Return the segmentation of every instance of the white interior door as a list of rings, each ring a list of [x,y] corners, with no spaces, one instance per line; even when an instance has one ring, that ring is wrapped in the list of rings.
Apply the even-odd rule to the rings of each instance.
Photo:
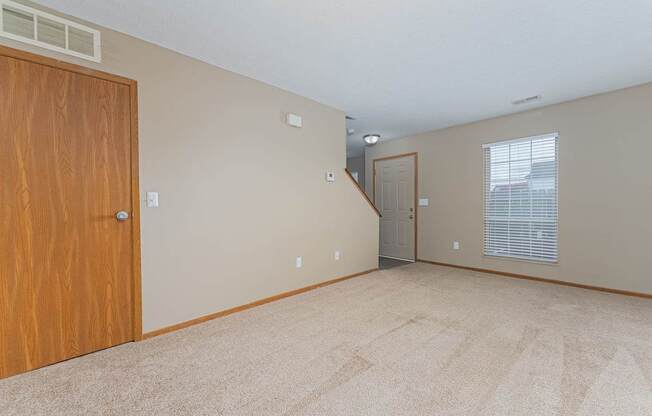
[[[380,220],[380,256],[410,260],[415,261],[415,227],[416,223],[415,200],[415,159],[413,155],[402,157],[375,161],[375,203],[382,216]]]

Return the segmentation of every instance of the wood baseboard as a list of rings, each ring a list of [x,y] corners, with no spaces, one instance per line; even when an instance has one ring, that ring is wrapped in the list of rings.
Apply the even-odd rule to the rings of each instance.
[[[341,277],[279,294],[266,298],[243,305],[232,308],[207,315],[177,324],[159,329],[143,334],[142,340],[148,339],[195,325],[249,309],[262,305],[310,291],[319,288],[330,285],[356,277],[371,273],[378,270],[378,268],[377,268]]]
[[[576,283],[551,279],[536,277],[514,273],[504,272],[487,269],[438,262],[421,259],[417,259],[418,262],[426,263],[440,266],[456,268],[466,270],[497,275],[508,277],[539,282],[559,285],[609,293],[648,299],[652,299],[652,294],[615,289],[601,287]]]

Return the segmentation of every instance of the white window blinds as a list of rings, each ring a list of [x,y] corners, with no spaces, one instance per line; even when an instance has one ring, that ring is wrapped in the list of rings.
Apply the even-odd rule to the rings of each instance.
[[[485,172],[484,197],[485,201],[484,224],[484,255],[506,257],[547,262],[557,262],[558,256],[558,134],[551,134],[483,145]]]

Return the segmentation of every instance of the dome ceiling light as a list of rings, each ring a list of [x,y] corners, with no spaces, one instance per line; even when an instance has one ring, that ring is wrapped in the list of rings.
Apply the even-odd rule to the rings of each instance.
[[[380,135],[378,134],[368,134],[363,136],[363,140],[364,140],[366,144],[370,145],[374,145],[379,141],[380,137]]]

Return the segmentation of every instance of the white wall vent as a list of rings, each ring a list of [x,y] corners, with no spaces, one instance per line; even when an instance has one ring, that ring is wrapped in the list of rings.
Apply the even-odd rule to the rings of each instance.
[[[532,96],[512,101],[512,104],[516,105],[520,105],[533,102],[538,101],[542,99],[542,95],[534,95],[536,96]]]
[[[100,32],[91,28],[20,4],[9,0],[0,0],[1,11],[0,16],[0,36],[37,46],[69,55],[97,62],[101,62]]]

